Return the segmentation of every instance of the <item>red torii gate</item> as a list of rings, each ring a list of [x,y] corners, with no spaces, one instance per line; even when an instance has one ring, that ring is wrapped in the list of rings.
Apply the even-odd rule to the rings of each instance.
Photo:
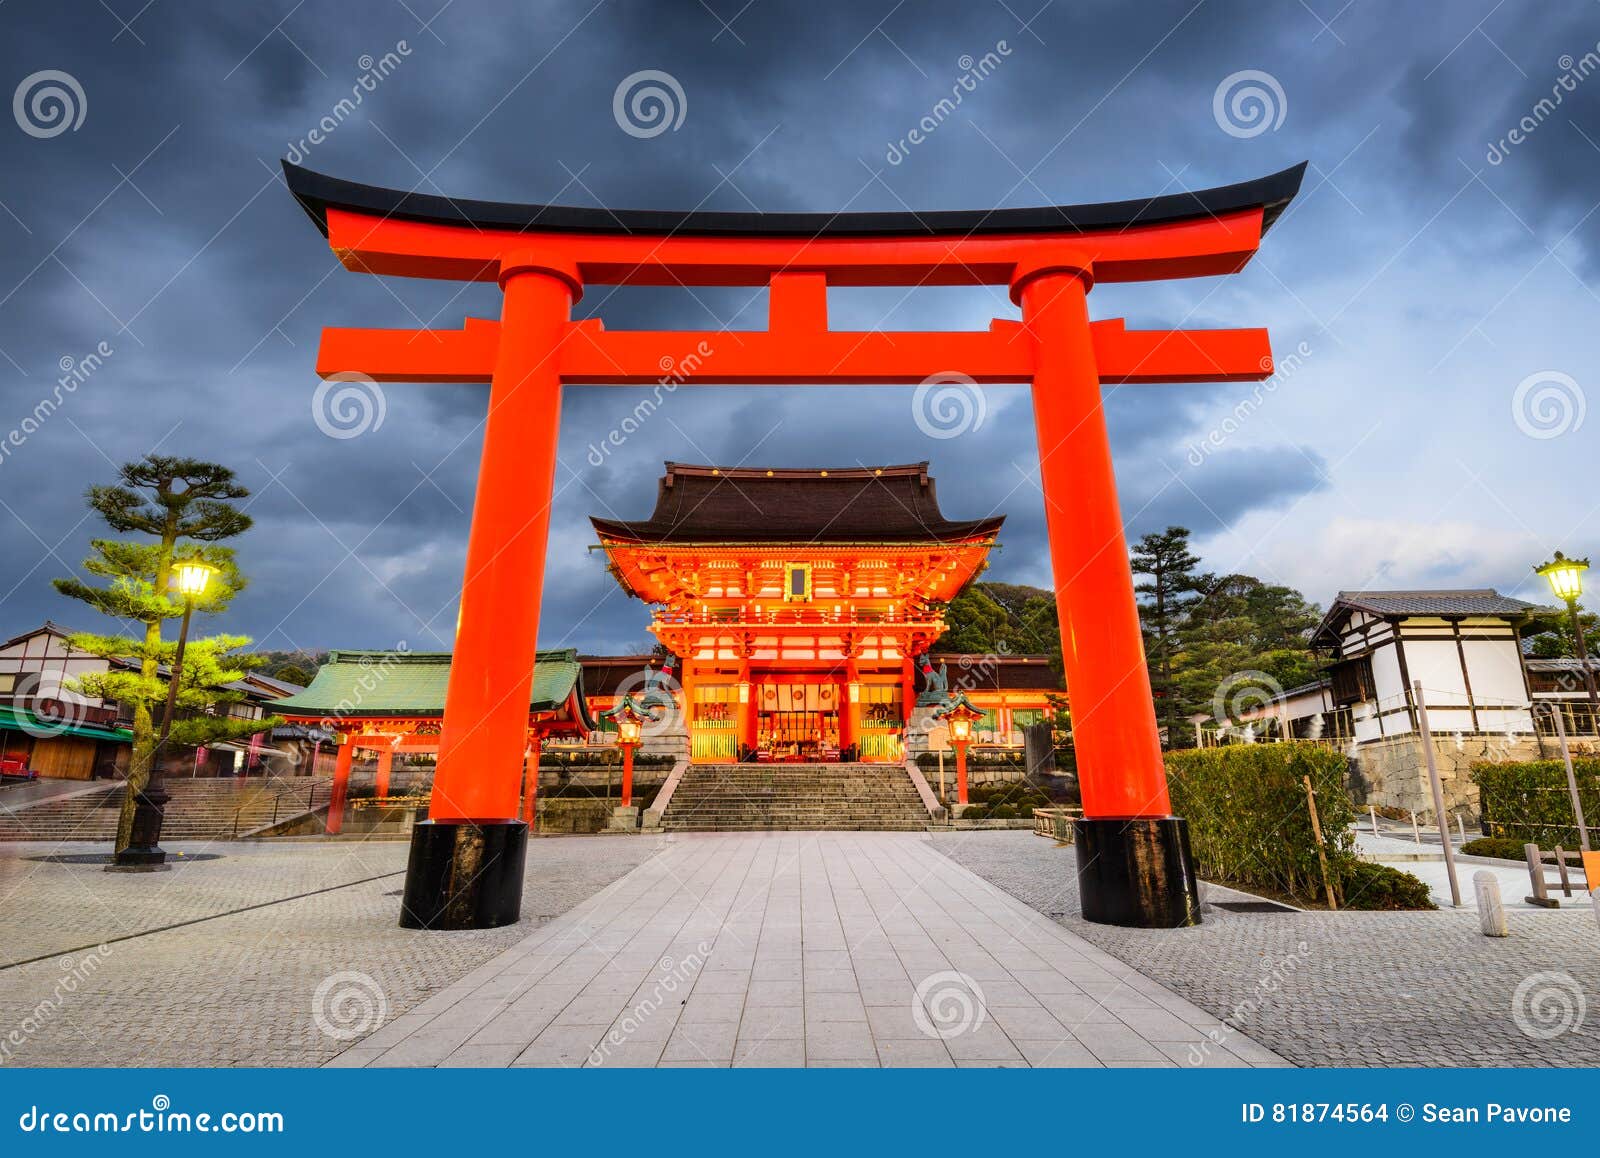
[[[1084,917],[1113,924],[1171,927],[1199,922],[1199,905],[1185,822],[1171,814],[1100,393],[1101,383],[1252,381],[1271,375],[1272,362],[1266,330],[1128,331],[1120,320],[1090,322],[1086,295],[1094,283],[1219,275],[1238,271],[1256,251],[1262,235],[1298,191],[1305,165],[1233,186],[1117,203],[979,212],[798,214],[626,211],[457,200],[341,181],[284,162],[288,185],[348,269],[372,274],[498,282],[504,294],[499,322],[468,319],[460,330],[325,329],[317,364],[319,375],[357,373],[379,381],[490,382],[490,398],[430,820],[414,830],[400,924],[420,928],[483,928],[512,923],[519,917],[526,837],[518,800],[564,384],[911,384],[955,371],[981,383],[1030,383],[1085,820],[1076,823],[1078,872]],[[571,305],[592,285],[769,286],[766,332],[607,331],[600,320],[571,321]],[[827,328],[827,286],[1007,285],[1022,321],[994,320],[986,332],[839,332]]]

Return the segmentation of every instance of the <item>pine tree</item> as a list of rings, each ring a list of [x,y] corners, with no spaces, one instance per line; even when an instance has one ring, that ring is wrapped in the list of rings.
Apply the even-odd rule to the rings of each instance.
[[[184,601],[169,591],[175,557],[200,556],[220,572],[194,602],[197,613],[219,613],[245,584],[229,548],[213,545],[244,532],[253,521],[232,503],[249,495],[227,467],[189,458],[151,455],[120,468],[118,485],[90,487],[86,500],[113,531],[151,536],[155,542],[101,539],[90,543],[95,553],[83,565],[84,572],[107,581],[101,586],[74,577],[54,580],[55,589],[111,617],[143,625],[142,638],[82,633],[69,640],[74,648],[110,659],[135,661],[138,672],[114,670],[79,680],[77,690],[129,703],[133,709],[133,747],[115,847],[120,853],[129,844],[137,798],[149,782],[156,740],[153,706],[166,700],[166,689],[159,677],[160,665],[172,663],[176,648],[162,639],[162,622],[182,616]],[[189,641],[178,706],[198,711],[239,698],[219,686],[240,678],[254,661],[236,653],[251,641],[236,635]],[[171,735],[176,742],[201,743],[248,734],[273,726],[274,721],[242,721],[210,716],[174,722]]]
[[[1189,529],[1173,526],[1163,532],[1146,534],[1133,546],[1130,563],[1135,575],[1148,575],[1150,580],[1136,584],[1135,593],[1144,597],[1139,610],[1158,717],[1166,729],[1168,746],[1176,744],[1182,712],[1174,667],[1185,612],[1196,599],[1195,570],[1200,561],[1189,549]]]

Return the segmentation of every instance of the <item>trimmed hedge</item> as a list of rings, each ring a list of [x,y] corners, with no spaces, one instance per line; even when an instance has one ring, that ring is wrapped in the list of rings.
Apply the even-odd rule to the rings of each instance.
[[[1462,846],[1460,851],[1466,855],[1521,861],[1525,860],[1524,842],[1508,838],[1498,837],[1483,837],[1468,842]]]
[[[1312,743],[1285,742],[1235,745],[1167,753],[1167,773],[1174,814],[1187,818],[1198,871],[1206,879],[1256,887],[1313,904],[1325,902],[1324,886],[1302,777],[1309,775],[1315,790],[1325,854],[1337,897],[1347,891],[1345,882],[1368,879],[1356,855],[1351,823],[1356,813],[1346,787],[1347,759],[1341,752]]]
[[[1427,885],[1414,875],[1384,864],[1356,861],[1344,871],[1342,906],[1347,910],[1378,911],[1428,910],[1437,908]]]
[[[1559,759],[1515,762],[1482,762],[1472,765],[1472,777],[1479,787],[1484,831],[1490,836],[1515,840],[1518,845],[1532,841],[1547,849],[1557,844],[1577,848],[1579,841],[1563,764]],[[1574,773],[1586,821],[1592,826],[1600,823],[1600,758],[1573,758]]]

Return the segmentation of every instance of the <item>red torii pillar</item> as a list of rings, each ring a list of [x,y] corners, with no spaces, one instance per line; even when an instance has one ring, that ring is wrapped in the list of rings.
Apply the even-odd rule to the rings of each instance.
[[[1304,166],[1240,185],[1131,202],[966,214],[723,215],[592,210],[461,201],[351,184],[285,165],[290,187],[348,268],[368,273],[498,282],[504,292],[500,323],[469,320],[462,330],[325,330],[318,362],[320,374],[358,372],[380,381],[491,382],[490,399],[431,817],[414,830],[401,924],[429,928],[493,927],[518,919],[527,828],[518,809],[563,384],[913,384],[956,370],[976,383],[1028,382],[1032,389],[1064,657],[1086,817],[1077,823],[1078,874],[1085,917],[1114,924],[1168,926],[1198,923],[1200,910],[1185,824],[1170,809],[1100,394],[1102,384],[1259,380],[1273,369],[1266,331],[1127,331],[1119,319],[1090,323],[1085,296],[1094,283],[1228,274],[1241,268],[1299,186]],[[607,332],[601,322],[568,320],[584,284],[770,286],[768,329],[730,342],[716,332]],[[1022,323],[996,320],[987,332],[845,333],[827,328],[828,285],[1007,285],[1022,309]]]

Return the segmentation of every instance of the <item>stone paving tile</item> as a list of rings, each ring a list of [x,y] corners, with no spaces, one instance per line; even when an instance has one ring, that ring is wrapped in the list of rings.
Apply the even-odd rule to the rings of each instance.
[[[992,894],[1017,898],[1074,935],[1086,951],[1078,965],[1039,953],[1082,993],[1040,994],[1040,1001],[1092,1049],[1101,1027],[1115,1021],[1154,1043],[1172,1065],[1213,1064],[1220,1051],[1250,1065],[1419,1066],[1600,1066],[1600,1018],[1576,1019],[1566,1031],[1544,1039],[1524,1033],[1517,1024],[1517,992],[1524,984],[1524,1014],[1540,991],[1560,1001],[1583,995],[1592,1010],[1600,999],[1600,974],[1592,912],[1507,910],[1512,936],[1496,940],[1480,935],[1475,911],[1238,913],[1208,907],[1201,927],[1175,931],[1125,929],[1085,922],[1080,916],[1072,851],[1023,831],[936,834],[932,847],[992,885]],[[1111,1044],[1131,1040],[1106,1031],[1102,1050],[1130,1055],[1143,1050]],[[1210,1039],[1209,1052],[1193,1051],[1184,1025]]]
[[[506,966],[482,970],[551,919],[580,905],[656,854],[655,840],[575,837],[536,840],[529,844],[523,922],[500,930],[426,935],[398,928],[398,897],[407,851],[405,842],[173,842],[168,851],[218,853],[222,859],[181,863],[171,872],[146,875],[107,874],[98,867],[43,862],[37,843],[0,843],[0,957],[13,961],[48,952],[47,960],[8,968],[0,961],[0,1024],[8,1033],[70,979],[75,987],[5,1061],[20,1066],[226,1066],[367,1064],[416,1035],[462,998],[444,995],[454,983],[473,977],[493,985]],[[441,1062],[439,1038],[411,1045],[408,1065]],[[320,1027],[313,1011],[317,991],[331,979],[323,1006],[336,1038]],[[355,999],[348,1022],[333,1015],[341,996]],[[103,845],[76,844],[56,851],[103,852]],[[108,941],[104,951],[65,952]],[[501,1044],[479,1033],[476,1044]]]
[[[357,847],[373,866],[398,874],[405,849],[296,842],[235,866],[239,879],[329,880],[344,887],[137,938],[112,952],[150,982],[142,989],[110,984],[72,1021],[46,1037],[58,1062],[143,1059],[158,1063],[186,1049],[199,1064],[463,1065],[576,1066],[1175,1064],[1200,1030],[1227,1031],[1206,1063],[1284,1064],[1277,1057],[1172,991],[957,865],[921,834],[778,833],[549,840],[530,845],[527,921],[510,929],[464,934],[417,934],[394,926],[396,875],[362,884],[341,855]],[[310,1027],[310,991],[339,968],[370,971],[387,1004],[385,1025],[340,1042]],[[176,911],[211,916],[219,896],[193,865]],[[58,965],[0,968],[0,1008]],[[105,924],[81,905],[78,927],[57,917],[54,929],[78,936]],[[82,889],[82,878],[30,867],[31,878]],[[226,984],[227,1011],[192,999]],[[137,1001],[157,993],[173,999],[145,1013]],[[174,1045],[148,1042],[153,1026],[167,1031]],[[268,1048],[233,1046],[276,1033]],[[258,885],[246,895],[283,899]]]

